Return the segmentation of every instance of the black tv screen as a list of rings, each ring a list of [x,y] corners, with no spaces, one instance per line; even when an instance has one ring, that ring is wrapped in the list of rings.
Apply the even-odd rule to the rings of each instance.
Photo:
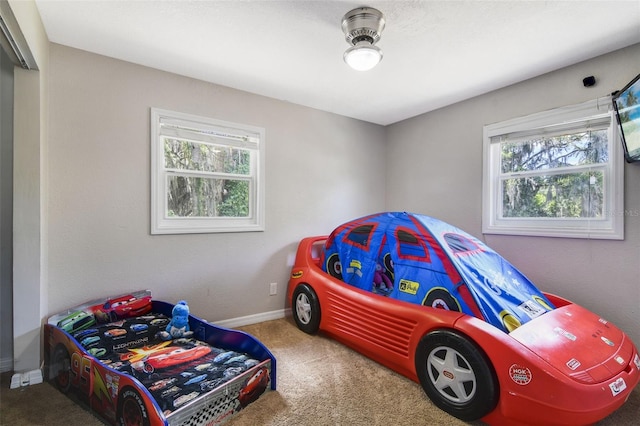
[[[626,162],[635,162],[640,161],[640,73],[621,90],[613,94],[613,102],[616,113],[625,155]]]

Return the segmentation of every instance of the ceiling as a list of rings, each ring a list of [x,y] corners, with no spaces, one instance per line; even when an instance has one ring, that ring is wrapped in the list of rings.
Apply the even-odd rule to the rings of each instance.
[[[36,0],[48,37],[52,42],[190,77],[378,124],[387,125],[627,46],[640,42],[640,1],[522,1],[434,0],[412,1],[344,1],[212,0],[118,1]],[[371,71],[361,72],[350,69],[341,58],[348,46],[341,29],[341,17],[350,10],[362,6],[375,7],[385,14],[386,26],[377,45],[385,52],[382,62]]]

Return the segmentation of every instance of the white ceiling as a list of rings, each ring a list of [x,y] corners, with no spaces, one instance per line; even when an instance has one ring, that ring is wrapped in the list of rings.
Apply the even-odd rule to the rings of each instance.
[[[480,1],[476,0],[368,1],[234,0],[103,1],[35,0],[50,41],[107,56],[383,125],[390,124],[636,43],[640,42],[640,0],[624,1]],[[386,15],[386,27],[377,45],[384,51],[384,58],[376,68],[367,72],[352,71],[341,59],[348,46],[341,30],[341,17],[350,10],[362,6],[376,7]]]

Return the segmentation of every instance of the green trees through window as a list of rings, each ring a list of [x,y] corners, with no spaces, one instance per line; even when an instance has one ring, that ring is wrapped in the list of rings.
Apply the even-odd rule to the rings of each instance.
[[[612,100],[609,96],[577,104],[544,111],[487,125],[483,129],[483,233],[494,234],[546,236],[558,237],[620,239],[624,238],[623,189],[624,158],[620,138],[613,114]]]
[[[603,213],[603,171],[596,168],[583,169],[585,166],[606,163],[608,159],[608,141],[606,129],[590,132],[582,132],[552,137],[535,138],[517,143],[501,143],[501,171],[504,176],[502,180],[503,217],[601,217]]]
[[[169,175],[167,199],[169,217],[246,217],[249,213],[249,181],[245,179],[250,173],[250,152],[242,149],[198,143],[170,138],[164,138],[165,168],[176,173]],[[198,177],[182,173],[195,172],[204,172],[210,177]]]
[[[151,108],[151,163],[152,169],[151,180],[152,192],[151,232],[155,234],[263,231],[264,227],[264,152],[265,132],[262,128],[176,112]]]

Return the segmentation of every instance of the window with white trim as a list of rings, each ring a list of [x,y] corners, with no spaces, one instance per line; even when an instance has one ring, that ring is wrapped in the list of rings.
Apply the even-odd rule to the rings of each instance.
[[[623,189],[623,156],[609,97],[484,126],[483,140],[483,233],[581,238],[624,239]]]
[[[151,108],[151,234],[162,234],[232,232],[264,231],[264,153],[265,131],[261,128],[154,108]]]

